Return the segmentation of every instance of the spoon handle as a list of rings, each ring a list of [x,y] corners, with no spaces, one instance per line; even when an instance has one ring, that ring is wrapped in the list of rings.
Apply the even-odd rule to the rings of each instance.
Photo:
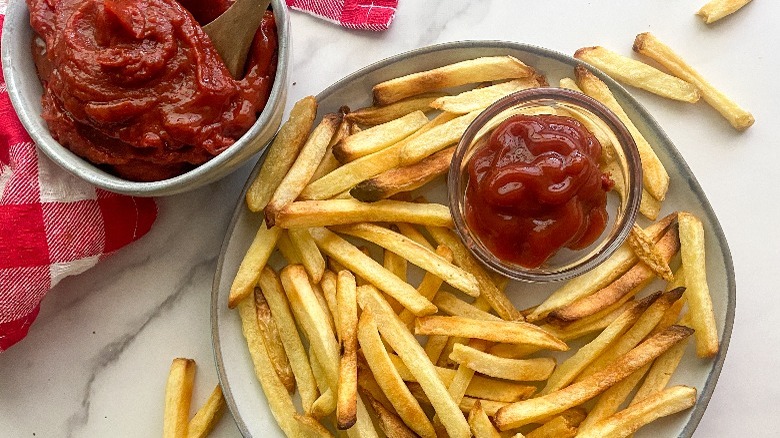
[[[210,23],[202,28],[210,38],[215,48],[222,58],[233,78],[238,79],[242,76],[243,70],[251,43],[263,17],[265,11],[270,4],[270,0],[237,0],[230,8]]]

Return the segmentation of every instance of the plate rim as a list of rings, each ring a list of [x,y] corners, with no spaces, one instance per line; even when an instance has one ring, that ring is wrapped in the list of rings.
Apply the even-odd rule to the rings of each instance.
[[[622,85],[592,65],[558,51],[531,44],[502,40],[462,40],[436,44],[405,51],[365,66],[339,79],[316,95],[317,101],[321,101],[341,88],[341,84],[352,81],[371,72],[411,57],[446,50],[468,48],[508,49],[522,51],[539,56],[553,59],[566,64],[583,64],[608,85],[612,91],[620,96],[621,104],[628,103],[634,112],[641,114],[646,124],[659,135],[669,147],[663,146],[670,158],[683,170],[690,190],[703,201],[701,207],[712,220],[712,226],[720,247],[727,279],[727,300],[724,326],[720,341],[720,348],[704,384],[699,393],[690,418],[680,432],[679,438],[691,438],[702,418],[714,391],[726,357],[734,324],[736,305],[736,279],[731,251],[719,220],[701,185],[674,143],[655,119]],[[229,386],[222,385],[227,379],[220,346],[218,322],[219,289],[226,251],[242,209],[246,208],[244,199],[249,186],[257,174],[267,154],[267,147],[249,175],[234,210],[221,246],[212,286],[210,314],[213,352],[218,376],[227,405],[242,436],[251,436],[243,419],[238,415],[238,408]]]

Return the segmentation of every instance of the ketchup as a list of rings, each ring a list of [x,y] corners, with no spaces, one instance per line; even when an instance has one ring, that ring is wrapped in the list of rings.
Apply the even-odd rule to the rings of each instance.
[[[499,258],[529,268],[537,268],[562,248],[582,249],[593,243],[605,228],[608,216],[606,194],[614,184],[608,175],[601,172],[598,165],[601,155],[601,144],[579,121],[572,118],[554,115],[515,115],[504,121],[478,147],[468,164],[469,181],[466,193],[466,221],[490,252]]]

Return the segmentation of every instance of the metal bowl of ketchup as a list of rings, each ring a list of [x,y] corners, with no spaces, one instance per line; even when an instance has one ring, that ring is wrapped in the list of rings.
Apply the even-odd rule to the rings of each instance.
[[[2,65],[10,99],[22,123],[39,149],[62,168],[96,186],[114,192],[138,196],[166,196],[188,191],[219,180],[234,171],[264,149],[279,127],[286,102],[290,49],[288,12],[284,1],[272,0],[273,17],[264,24],[276,39],[275,60],[259,60],[269,67],[262,79],[248,74],[254,64],[248,63],[246,76],[234,81],[219,66],[222,61],[217,55],[198,49],[211,44],[204,43],[199,14],[220,14],[215,8],[228,2],[191,0],[175,3],[171,0],[140,0],[136,3],[71,0],[56,3],[59,14],[50,14],[39,0],[21,0],[8,3],[2,33]],[[48,51],[59,59],[58,50],[75,52],[62,54],[62,69],[46,80],[47,68],[41,61]],[[67,43],[55,44],[56,39],[42,35],[37,30],[47,30],[53,25],[78,27],[79,33],[65,27]],[[186,47],[196,47],[195,51],[169,56],[171,51]],[[149,33],[146,18],[162,26]],[[112,26],[120,31],[107,33],[101,26]],[[142,8],[145,14],[136,14],[132,8]],[[56,101],[46,97],[47,93],[56,95]],[[183,64],[199,62],[194,68]],[[173,31],[168,23],[181,27]],[[227,88],[234,97],[225,97]],[[255,47],[262,43],[256,35]],[[169,41],[171,34],[180,40]],[[193,81],[198,88],[191,92]]]
[[[642,190],[642,169],[638,151],[632,137],[615,114],[595,100],[579,92],[558,88],[534,88],[513,93],[491,105],[474,120],[463,135],[455,151],[448,178],[450,207],[457,231],[474,256],[490,268],[512,279],[535,282],[562,281],[584,273],[598,265],[618,249],[628,236],[639,208]]]

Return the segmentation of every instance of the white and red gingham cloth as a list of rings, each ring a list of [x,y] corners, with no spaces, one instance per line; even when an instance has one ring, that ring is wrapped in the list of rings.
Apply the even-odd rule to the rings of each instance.
[[[288,6],[329,20],[350,29],[381,31],[387,29],[393,20],[397,6],[398,0],[285,0]]]
[[[63,278],[80,273],[98,263],[102,258],[144,235],[151,227],[157,215],[156,205],[152,199],[134,198],[110,193],[96,188],[61,169],[38,151],[19,121],[11,105],[3,76],[0,70],[0,352],[22,339],[37,316],[40,303],[47,292]],[[0,28],[4,20],[6,1],[0,0]]]

